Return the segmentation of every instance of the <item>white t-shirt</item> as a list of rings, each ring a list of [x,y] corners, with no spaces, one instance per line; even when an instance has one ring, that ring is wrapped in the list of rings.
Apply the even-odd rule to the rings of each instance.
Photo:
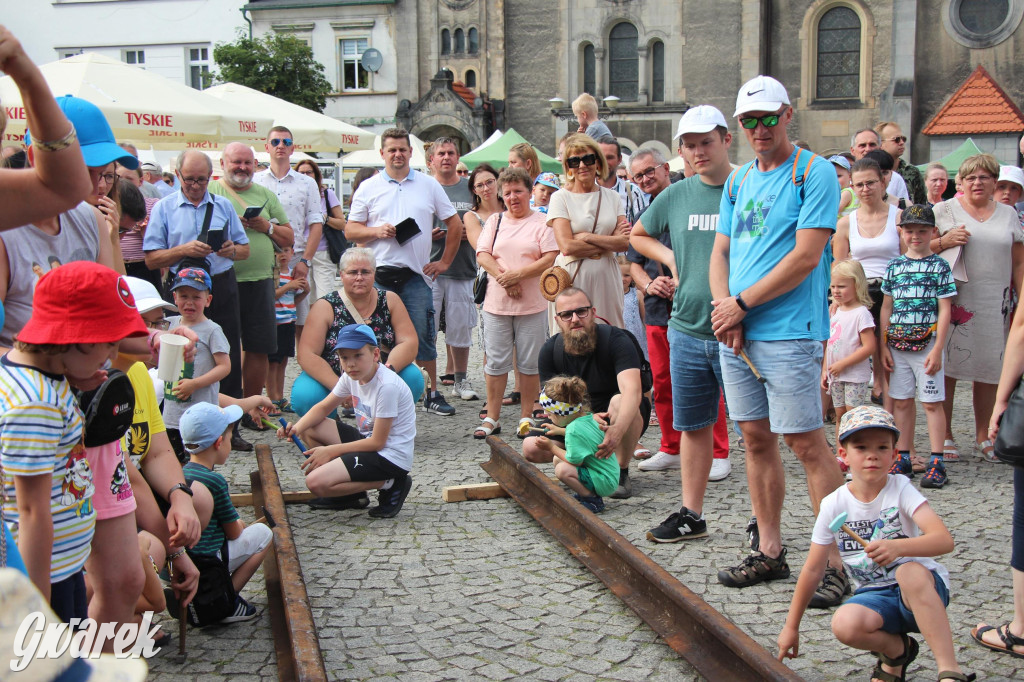
[[[898,173],[894,171],[892,173],[890,182],[887,188],[887,193],[892,196],[904,199],[908,205],[912,203],[910,199],[908,190],[904,178]]]
[[[829,524],[842,511],[848,512],[847,525],[864,540],[911,538],[920,537],[920,530],[912,518],[915,511],[927,501],[904,475],[888,475],[888,482],[875,499],[867,503],[859,501],[850,493],[848,484],[842,486],[821,501],[819,514],[815,523],[812,539],[813,544],[828,545],[837,542],[841,556],[856,589],[866,588],[875,589],[885,587],[896,582],[894,574],[898,566],[909,561],[916,561],[931,571],[936,571],[949,589],[949,574],[945,567],[929,557],[902,557],[885,567],[880,567],[868,558],[862,546],[841,530],[835,533],[829,530]]]
[[[848,311],[837,309],[830,319],[830,335],[826,349],[826,368],[832,364],[849,356],[861,348],[860,332],[875,326],[869,310],[863,305]],[[860,362],[843,370],[835,380],[853,383],[866,383],[872,377],[868,357]]]
[[[395,372],[378,363],[377,372],[369,382],[362,385],[343,373],[331,393],[340,398],[352,396],[357,426],[360,433],[367,438],[372,435],[376,418],[393,418],[392,426],[384,447],[379,450],[379,454],[406,471],[412,471],[414,441],[416,434],[416,423],[415,404],[408,386]]]
[[[435,217],[443,221],[457,214],[441,185],[434,178],[414,170],[410,170],[408,176],[400,181],[392,180],[384,170],[359,185],[359,191],[353,197],[348,219],[373,228],[388,223],[396,226],[407,218],[413,218],[421,231],[401,245],[394,238],[370,240],[367,245],[374,253],[377,266],[407,267],[423,277],[423,266],[429,262],[432,241],[431,234]],[[424,276],[424,280],[430,285],[430,280]]]

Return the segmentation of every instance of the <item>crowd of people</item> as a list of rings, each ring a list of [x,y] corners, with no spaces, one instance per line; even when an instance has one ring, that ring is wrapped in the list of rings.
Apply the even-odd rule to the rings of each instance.
[[[761,75],[741,87],[732,119],[755,159],[736,168],[730,120],[713,105],[693,106],[682,116],[674,139],[686,171],[676,175],[654,146],[635,150],[622,171],[622,150],[588,94],[572,103],[580,128],[558,142],[563,174],[544,173],[530,144],[512,147],[506,168],[461,165],[457,140],[439,138],[429,147],[429,174],[412,169],[409,132],[395,127],[381,134],[382,171],[360,174],[347,213],[309,160],[290,166],[295,142],[287,126],[272,127],[265,141],[270,167],[258,172],[251,147],[227,145],[217,180],[210,157],[194,149],[180,154],[170,183],[128,143],[117,144],[100,110],[76,96],[55,98],[14,37],[0,26],[0,66],[20,87],[28,112],[27,169],[0,169],[0,193],[9,200],[0,224],[0,345],[0,446],[6,562],[25,573],[59,618],[127,623],[164,606],[183,619],[209,556],[226,564],[231,598],[224,610],[203,601],[186,616],[197,623],[251,620],[257,610],[239,595],[269,549],[270,527],[241,522],[219,467],[234,450],[252,450],[238,426],[302,443],[306,479],[316,509],[366,508],[378,490],[371,517],[398,516],[411,489],[417,408],[437,419],[480,397],[473,383],[481,369],[485,390],[476,439],[500,433],[502,406],[520,405],[517,433],[527,460],[547,464],[590,512],[633,495],[630,464],[644,471],[680,470],[681,505],[646,534],[651,542],[670,543],[708,536],[707,484],[730,475],[727,413],[745,454],[751,510],[747,556],[718,572],[722,585],[740,589],[791,575],[780,524],[786,490],[778,434],[801,462],[817,523],[779,645],[779,657],[796,655],[804,609],[839,606],[831,626],[840,642],[876,653],[875,679],[902,680],[923,635],[945,680],[968,680],[957,664],[948,620],[949,574],[934,558],[952,550],[951,534],[910,480],[922,472],[921,488],[941,489],[960,453],[950,427],[956,381],[972,382],[976,454],[992,463],[999,417],[1024,370],[1024,320],[1013,314],[1024,273],[1024,172],[981,153],[962,163],[951,198],[944,166],[932,164],[922,173],[903,159],[907,138],[891,120],[853,134],[849,152],[824,158],[790,141],[786,128],[795,114],[783,84]],[[984,647],[1024,657],[1024,473],[1016,470],[1012,566],[1015,618],[998,629],[982,624],[971,633]],[[913,451],[917,401],[927,417],[929,453]],[[181,365],[161,366],[169,335],[185,341]],[[122,420],[98,415],[97,405],[119,400],[135,404]],[[652,423],[662,432],[655,454],[640,443]],[[470,366],[474,336],[484,351],[483,367]],[[292,357],[301,371],[287,391],[285,371]],[[437,369],[440,331],[445,334],[445,371]],[[171,585],[164,595],[151,588],[156,575]]]

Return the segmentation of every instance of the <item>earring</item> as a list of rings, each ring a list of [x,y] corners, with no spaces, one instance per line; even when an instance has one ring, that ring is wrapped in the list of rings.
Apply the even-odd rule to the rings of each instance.
[[[574,176],[574,172],[571,168],[566,171],[566,176],[569,181],[573,180]]]

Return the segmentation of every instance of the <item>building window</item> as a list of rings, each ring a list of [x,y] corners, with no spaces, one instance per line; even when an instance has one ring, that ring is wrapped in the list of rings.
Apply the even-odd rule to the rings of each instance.
[[[582,50],[582,90],[587,93],[592,95],[596,95],[596,68],[595,49],[592,44],[585,44]]]
[[[479,43],[478,30],[474,27],[468,28],[468,53],[475,56],[479,51]]]
[[[477,79],[476,72],[472,69],[466,71],[465,78],[465,84],[467,88],[473,89],[477,87]]]
[[[1024,0],[950,0],[943,15],[943,21],[948,33],[960,44],[976,49],[988,48],[1003,42],[1015,32],[1024,16]]]
[[[370,86],[370,73],[361,65],[361,56],[368,47],[368,39],[362,38],[358,39],[344,39],[340,40],[342,79],[341,77],[342,91],[351,91],[368,90]]]
[[[816,98],[821,99],[857,99],[860,94],[860,66],[861,24],[857,13],[849,7],[839,6],[829,10],[822,15],[818,23],[817,38]]]
[[[619,97],[622,101],[638,101],[638,73],[639,69],[638,50],[638,32],[635,26],[627,22],[621,22],[612,28],[609,37],[609,94]]]
[[[465,54],[465,35],[463,29],[457,28],[454,32],[454,54]]]
[[[209,84],[209,48],[189,48],[189,70],[190,86],[195,89],[201,90],[206,88]]]
[[[123,54],[123,61],[128,64],[137,65],[145,65],[145,55],[144,50],[126,50]]]
[[[665,59],[665,47],[662,41],[657,41],[652,44],[650,53],[651,59],[651,102],[665,102],[664,85]]]
[[[445,28],[441,31],[441,55],[447,55],[451,53],[451,34],[449,29]]]

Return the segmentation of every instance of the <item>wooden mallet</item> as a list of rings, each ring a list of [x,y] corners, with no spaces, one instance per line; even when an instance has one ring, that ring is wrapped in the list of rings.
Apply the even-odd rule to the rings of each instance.
[[[860,544],[866,549],[869,543],[852,530],[846,523],[848,516],[847,512],[842,512],[834,518],[829,525],[829,529],[833,532],[843,531],[854,540]]]
[[[740,356],[748,366],[759,383],[766,384],[767,380],[762,376],[745,351],[741,348],[739,351]]]

